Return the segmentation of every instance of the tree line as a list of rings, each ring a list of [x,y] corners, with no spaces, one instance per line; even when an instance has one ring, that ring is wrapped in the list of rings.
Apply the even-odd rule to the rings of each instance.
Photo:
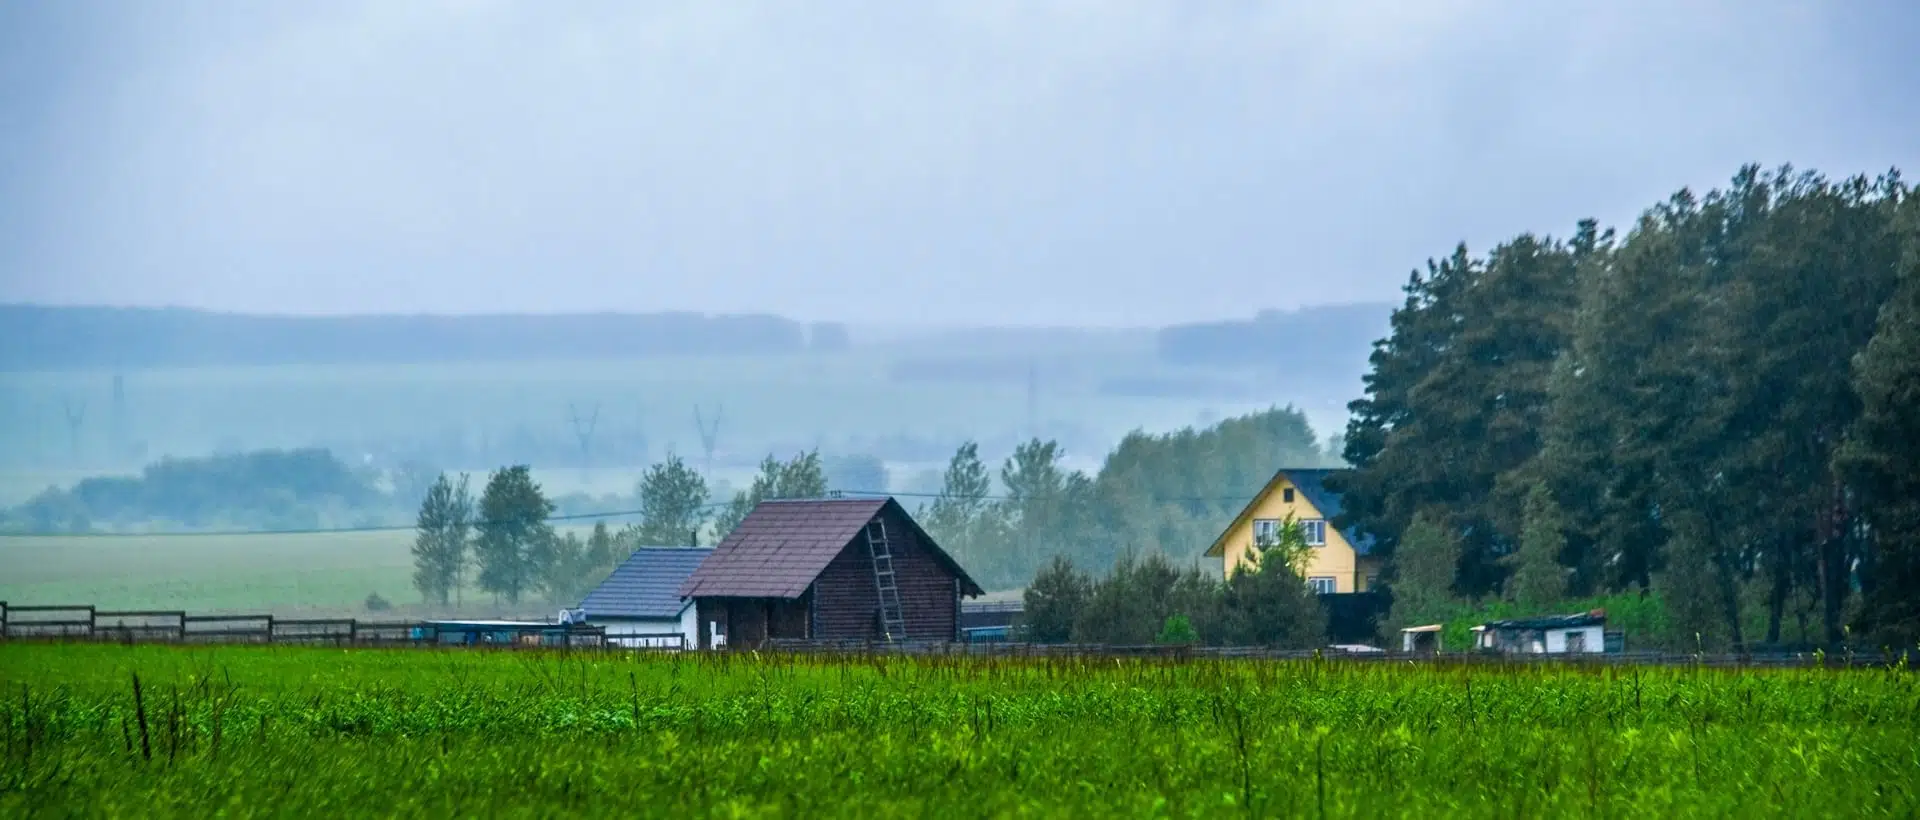
[[[1398,622],[1444,618],[1497,601],[1535,611],[1576,599],[1626,595],[1659,600],[1670,633],[1707,647],[1843,642],[1852,637],[1900,646],[1920,639],[1920,207],[1897,173],[1833,181],[1818,174],[1747,166],[1725,187],[1700,195],[1684,189],[1646,211],[1624,237],[1583,220],[1566,239],[1522,233],[1476,257],[1463,245],[1410,276],[1388,337],[1374,344],[1363,397],[1352,403],[1342,454],[1352,467],[1328,482],[1345,496],[1345,524],[1376,537]]]
[[[1162,554],[1124,555],[1100,578],[1078,569],[1067,555],[1054,556],[1023,592],[1022,640],[1049,643],[1063,642],[1135,645],[1151,642],[1216,645],[1252,645],[1279,648],[1310,648],[1323,644],[1327,633],[1327,615],[1303,579],[1311,549],[1298,523],[1288,520],[1272,542],[1263,542],[1248,564],[1221,580],[1194,563],[1181,570]]]
[[[1056,441],[1029,440],[990,471],[975,441],[959,445],[944,474],[942,490],[916,512],[924,527],[987,588],[1019,588],[1057,556],[1090,571],[1184,563],[1197,573],[1215,562],[1198,563],[1201,551],[1278,466],[1317,466],[1330,458],[1301,413],[1293,408],[1274,408],[1202,428],[1157,435],[1136,432],[1124,438],[1094,475],[1064,468],[1065,451]],[[719,500],[704,475],[675,454],[649,468],[634,488],[640,521],[603,534],[600,527],[577,547],[547,523],[556,508],[523,466],[493,472],[477,503],[461,477],[438,474],[425,491],[417,522],[415,586],[429,602],[446,603],[471,579],[476,588],[515,603],[534,592],[568,603],[638,547],[717,543],[763,499],[826,497],[832,489],[867,492],[883,489],[887,473],[877,462],[825,459],[813,450],[782,460],[767,455],[749,485]]]

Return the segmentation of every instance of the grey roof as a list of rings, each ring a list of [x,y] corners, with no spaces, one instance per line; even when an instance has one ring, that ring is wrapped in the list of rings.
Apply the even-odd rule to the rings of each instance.
[[[770,500],[760,502],[717,547],[713,559],[704,563],[680,588],[680,593],[692,597],[798,598],[835,557],[848,547],[870,521],[889,509],[917,532],[935,559],[949,568],[960,579],[964,595],[981,595],[980,588],[891,497]]]
[[[1306,500],[1328,520],[1339,517],[1343,510],[1341,495],[1325,487],[1324,479],[1335,471],[1330,469],[1282,469],[1282,473],[1306,496]],[[1358,555],[1369,555],[1375,540],[1371,535],[1362,535],[1353,527],[1342,528],[1341,532]]]
[[[1592,626],[1603,626],[1605,622],[1605,610],[1593,610],[1587,612],[1490,621],[1482,625],[1484,629],[1499,630],[1537,630],[1578,628]]]
[[[670,547],[640,547],[629,557],[602,583],[586,595],[580,606],[590,619],[603,618],[668,619],[678,617],[686,604],[677,590],[715,549],[711,548]]]

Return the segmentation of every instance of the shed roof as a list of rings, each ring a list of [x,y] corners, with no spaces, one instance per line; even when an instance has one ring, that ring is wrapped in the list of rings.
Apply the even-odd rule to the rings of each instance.
[[[667,547],[640,547],[618,566],[608,578],[586,595],[580,605],[590,618],[672,619],[679,616],[686,604],[678,590],[706,558],[714,552],[713,548]]]
[[[890,496],[835,499],[767,500],[758,504],[679,588],[679,594],[688,597],[799,598],[818,576],[876,516],[889,509],[917,533],[935,557],[961,580],[963,594],[978,596],[983,591]]]
[[[1343,511],[1341,495],[1327,488],[1323,480],[1335,470],[1318,468],[1312,469],[1282,468],[1276,472],[1250,500],[1244,508],[1216,539],[1205,555],[1217,557],[1224,554],[1226,536],[1253,514],[1254,508],[1284,481],[1289,481],[1299,489],[1306,502],[1318,511],[1323,518],[1330,521],[1340,516]],[[1369,555],[1376,540],[1370,535],[1364,535],[1352,527],[1341,528],[1340,533],[1359,555]]]
[[[1475,628],[1481,630],[1501,630],[1505,629],[1536,630],[1577,628],[1601,625],[1605,624],[1605,610],[1593,610],[1587,612],[1517,619],[1490,621]]]

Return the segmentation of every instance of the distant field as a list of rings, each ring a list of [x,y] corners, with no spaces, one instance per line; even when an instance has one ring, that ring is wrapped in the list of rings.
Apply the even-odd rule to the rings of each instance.
[[[410,531],[286,535],[0,537],[0,600],[23,605],[93,604],[108,609],[182,609],[195,612],[231,611],[373,616],[362,606],[369,592],[377,592],[396,606],[387,616],[406,617],[445,614],[493,615],[516,614],[550,616],[551,605],[536,600],[509,612],[486,596],[468,589],[466,606],[455,610],[422,606],[411,583]],[[1016,591],[992,597],[1018,596]]]
[[[198,612],[228,611],[367,615],[362,603],[371,591],[402,607],[393,614],[425,615],[411,584],[410,531],[301,535],[215,536],[101,536],[0,538],[0,599],[17,604],[86,604],[125,609],[182,609]],[[486,598],[465,608],[470,612],[499,612]],[[519,609],[528,613],[545,613],[546,604],[529,604]]]
[[[827,355],[704,357],[440,365],[217,367],[126,372],[124,440],[146,444],[143,458],[113,451],[112,374],[107,371],[0,373],[0,458],[13,474],[0,477],[0,503],[16,502],[46,486],[105,471],[133,469],[159,455],[327,444],[351,459],[357,446],[390,451],[450,441],[498,450],[509,441],[538,441],[550,451],[575,452],[570,405],[584,414],[599,409],[594,445],[600,465],[641,466],[671,451],[698,458],[702,448],[693,409],[724,406],[716,463],[747,466],[767,454],[817,446],[829,453],[882,452],[900,440],[1010,442],[1032,432],[1023,360],[1003,354],[941,357],[940,350],[859,348]],[[1094,463],[1130,429],[1170,430],[1272,405],[1294,404],[1307,411],[1322,436],[1336,431],[1344,404],[1360,386],[1312,381],[1276,388],[1273,374],[1225,372],[1201,377],[1186,369],[1161,381],[1176,385],[1202,378],[1238,386],[1234,397],[1189,393],[1167,397],[1116,394],[1101,384],[1151,382],[1163,372],[1144,343],[1124,337],[1103,347],[1036,353],[1038,379],[1032,417],[1042,434],[1069,442],[1070,455]],[[75,464],[94,468],[41,474],[31,466]],[[78,442],[70,438],[69,410],[80,421]],[[945,372],[940,378],[920,378],[921,370]],[[926,452],[913,460],[945,457]]]

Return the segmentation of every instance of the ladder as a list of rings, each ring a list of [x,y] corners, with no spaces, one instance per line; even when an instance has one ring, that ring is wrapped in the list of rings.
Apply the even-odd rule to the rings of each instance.
[[[888,642],[906,640],[905,623],[887,530],[884,517],[876,517],[864,528],[869,554],[872,561],[878,597],[883,637]]]

